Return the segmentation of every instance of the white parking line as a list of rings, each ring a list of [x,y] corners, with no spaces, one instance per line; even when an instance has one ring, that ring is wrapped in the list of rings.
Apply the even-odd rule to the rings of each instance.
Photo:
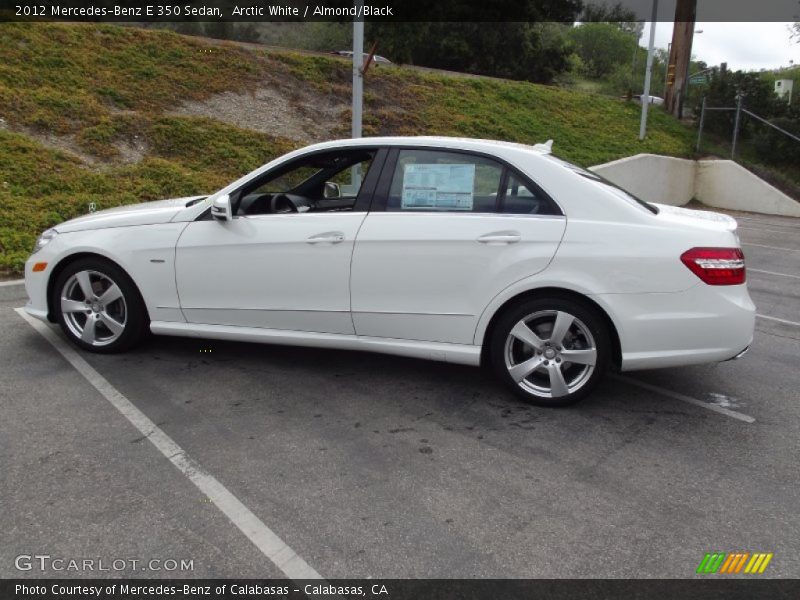
[[[0,282],[0,287],[12,286],[23,285],[24,283],[24,279],[17,279],[19,280],[14,280],[4,281]]]
[[[800,276],[770,271],[765,270],[761,270],[748,267],[746,272],[752,272],[771,275],[784,277],[796,279],[800,279]]]
[[[757,312],[756,316],[763,319],[777,322],[781,323],[800,327],[800,322],[797,322],[770,316],[759,314]]]
[[[748,225],[740,225],[737,230],[760,231],[772,233],[791,234],[796,232],[798,230],[795,228],[790,228],[782,229],[774,228],[756,227]]]
[[[766,220],[761,218],[742,216],[733,217],[738,221],[745,221],[761,225],[784,227],[794,227],[797,225],[790,220],[795,218],[793,217],[787,218],[787,221],[778,221]]]
[[[780,247],[768,245],[759,244],[751,243],[744,243],[744,242],[740,245],[747,246],[758,247],[778,250],[796,252],[800,252],[800,249],[792,248]]]
[[[747,423],[754,423],[756,418],[711,403],[702,401],[687,395],[676,392],[628,377],[614,374],[613,378],[630,384],[652,392],[704,408]]]
[[[81,357],[77,351],[45,324],[28,315],[21,307],[15,311],[38,332],[113,406],[135,427],[229,519],[287,578],[294,580],[321,579],[320,575],[300,557],[221,483],[208,473],[165,433]]]

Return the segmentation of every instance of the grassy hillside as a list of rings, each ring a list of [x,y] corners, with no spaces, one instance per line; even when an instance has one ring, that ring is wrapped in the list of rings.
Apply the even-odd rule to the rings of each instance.
[[[315,139],[349,135],[350,65],[343,59],[275,52],[179,36],[170,32],[100,25],[0,24],[0,199],[4,215],[0,225],[0,269],[17,274],[38,233],[46,227],[85,212],[90,201],[101,208],[164,197],[209,192],[274,157],[304,143],[290,136],[282,121],[298,118]],[[639,152],[687,155],[691,152],[691,132],[658,111],[652,115],[648,140],[637,141],[639,107],[589,94],[536,85],[483,78],[453,77],[397,67],[371,69],[365,87],[365,135],[400,134],[439,134],[503,139],[528,143],[554,138],[556,154],[587,166]],[[202,116],[174,112],[186,103],[203,103],[230,91],[246,100],[264,88],[287,103],[279,119],[261,104],[265,126],[256,131],[235,126],[227,116],[206,111]]]

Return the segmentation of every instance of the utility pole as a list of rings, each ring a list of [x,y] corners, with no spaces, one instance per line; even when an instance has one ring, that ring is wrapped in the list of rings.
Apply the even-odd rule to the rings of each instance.
[[[642,108],[639,137],[640,141],[645,139],[648,110],[650,103],[650,89],[654,49],[655,31],[657,23],[658,0],[653,0],[652,15],[650,26],[650,30],[648,50],[645,78],[643,94],[641,95]]]
[[[678,118],[682,118],[682,112],[688,80],[688,72],[691,55],[692,42],[695,24],[697,0],[677,0],[676,7],[672,40],[668,62],[667,89],[665,95],[666,110]]]

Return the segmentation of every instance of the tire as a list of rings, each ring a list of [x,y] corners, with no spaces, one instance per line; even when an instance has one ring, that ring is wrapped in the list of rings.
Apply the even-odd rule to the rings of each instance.
[[[57,321],[67,338],[81,349],[97,353],[113,353],[125,351],[138,343],[148,331],[148,317],[141,295],[132,280],[120,267],[105,259],[91,257],[79,259],[68,265],[57,277],[53,286],[51,302]]]
[[[608,328],[602,316],[589,304],[575,299],[555,296],[548,296],[526,300],[511,306],[500,316],[489,338],[489,358],[494,373],[520,397],[533,404],[549,407],[561,407],[571,405],[587,396],[602,378],[610,365],[612,348]]]

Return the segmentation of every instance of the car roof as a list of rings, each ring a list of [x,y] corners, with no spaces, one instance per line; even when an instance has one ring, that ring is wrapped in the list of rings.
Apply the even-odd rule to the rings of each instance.
[[[386,137],[368,137],[334,140],[316,144],[302,149],[306,151],[314,151],[344,147],[363,146],[372,147],[376,146],[427,147],[468,150],[493,154],[503,150],[525,151],[539,155],[550,154],[550,143],[531,145],[505,141],[460,137],[438,136],[388,136]]]
[[[551,140],[544,144],[530,145],[494,140],[441,136],[395,136],[391,137],[368,137],[334,140],[303,147],[270,161],[252,173],[248,173],[208,198],[232,191],[253,177],[257,176],[280,164],[309,154],[331,150],[363,147],[367,148],[384,147],[411,147],[469,151],[487,154],[500,158],[519,168],[522,161],[535,157],[542,161],[550,152]],[[565,168],[553,163],[559,169]]]

